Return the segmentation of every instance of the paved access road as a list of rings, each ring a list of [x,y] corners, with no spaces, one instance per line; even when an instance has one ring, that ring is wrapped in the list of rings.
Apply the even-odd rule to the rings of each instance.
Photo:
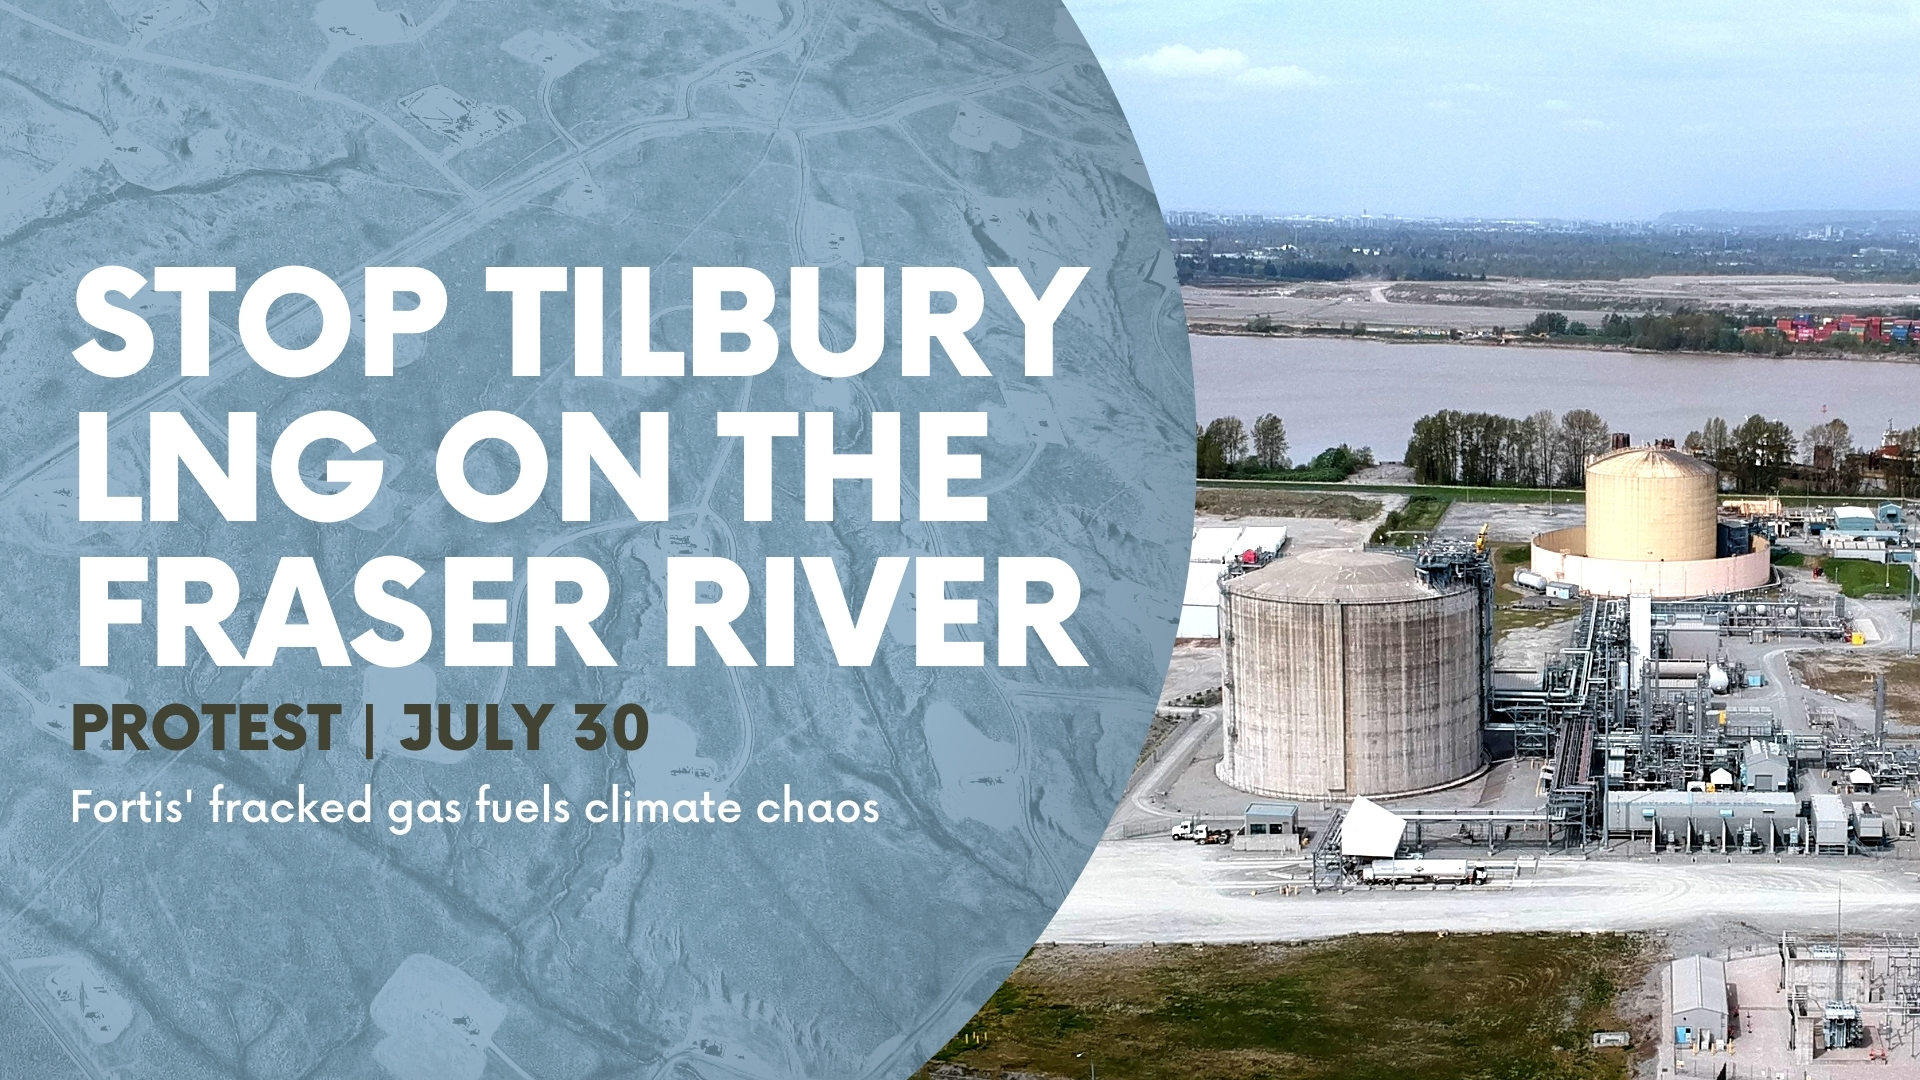
[[[1216,942],[1302,940],[1351,933],[1423,931],[1653,930],[1694,926],[1704,921],[1741,922],[1767,932],[1833,926],[1836,898],[1842,902],[1848,928],[1910,928],[1920,924],[1920,862],[1831,858],[1702,856],[1623,859],[1527,858],[1513,884],[1463,889],[1281,895],[1299,862],[1159,839],[1103,842],[1041,940],[1056,943]]]

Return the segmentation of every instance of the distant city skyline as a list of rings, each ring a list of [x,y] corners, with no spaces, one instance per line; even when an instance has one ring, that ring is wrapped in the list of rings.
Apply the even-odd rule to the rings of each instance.
[[[1601,5],[1546,5],[1519,0],[1434,5],[1405,0],[1336,5],[1278,0],[1066,0],[1122,100],[1165,209],[1221,212],[1637,222],[1684,210],[1920,212],[1920,170],[1914,170],[1912,102],[1920,99],[1920,1],[1848,0],[1811,6],[1776,0],[1709,0],[1688,4],[1617,0]]]

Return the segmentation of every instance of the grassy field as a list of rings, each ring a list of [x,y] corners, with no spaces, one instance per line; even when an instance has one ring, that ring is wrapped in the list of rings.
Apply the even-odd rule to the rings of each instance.
[[[1202,487],[1196,491],[1196,512],[1225,517],[1241,517],[1256,516],[1333,518],[1363,522],[1379,513],[1382,504],[1376,500],[1361,498],[1349,493],[1265,488],[1222,488]]]
[[[1910,571],[1906,564],[1883,564],[1856,560],[1827,558],[1821,564],[1826,577],[1840,587],[1844,595],[1851,598],[1881,595],[1904,597],[1908,594]]]
[[[1790,665],[1807,686],[1852,702],[1868,704],[1873,700],[1872,680],[1875,673],[1887,676],[1888,715],[1895,723],[1920,724],[1920,659],[1887,652],[1846,652],[1822,651],[1794,654]]]
[[[1625,935],[1450,935],[1406,934],[1287,945],[1088,947],[1051,946],[1034,949],[970,1023],[919,1075],[995,1076],[1010,1070],[1066,1079],[1096,1074],[1116,1080],[1343,1080],[1510,1078],[1533,1080],[1612,1080],[1628,1076],[1629,1053],[1589,1048],[1594,1030],[1635,1030],[1635,1044],[1646,1048],[1652,1038],[1652,1017],[1623,1019],[1621,993],[1639,987],[1655,958],[1640,939]]]
[[[1436,527],[1453,500],[1426,495],[1410,498],[1403,508],[1389,512],[1382,524],[1373,533],[1370,542],[1380,544],[1407,544],[1421,538],[1413,534],[1428,534]]]
[[[1516,608],[1509,605],[1496,606],[1494,628],[1496,641],[1503,639],[1510,631],[1521,629],[1536,629],[1569,622],[1578,614],[1578,608],[1566,606]]]
[[[1514,574],[1529,566],[1532,545],[1524,543],[1498,543],[1491,545],[1491,556],[1496,574],[1494,629],[1496,641],[1515,629],[1546,627],[1572,619],[1578,611],[1576,606],[1515,607],[1513,602],[1519,598],[1511,587]]]

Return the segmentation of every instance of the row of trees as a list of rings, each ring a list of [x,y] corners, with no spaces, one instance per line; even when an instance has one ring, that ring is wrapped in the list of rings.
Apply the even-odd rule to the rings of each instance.
[[[1593,326],[1558,312],[1543,312],[1526,325],[1525,332],[1535,336],[1586,338],[1627,347],[1658,351],[1754,352],[1778,353],[1791,351],[1792,345],[1779,335],[1748,335],[1741,332],[1748,323],[1721,314],[1684,311],[1667,314],[1652,314],[1630,317],[1611,312]]]
[[[1584,484],[1586,460],[1609,450],[1612,436],[1606,420],[1590,410],[1574,408],[1559,417],[1547,409],[1519,419],[1490,413],[1444,410],[1421,417],[1414,424],[1405,459],[1417,484],[1577,488]],[[1738,491],[1774,492],[1791,472],[1795,483],[1837,493],[1855,490],[1869,466],[1907,476],[1906,464],[1920,452],[1920,425],[1891,434],[1903,451],[1902,459],[1875,463],[1855,445],[1849,425],[1837,418],[1811,426],[1797,436],[1789,424],[1754,414],[1736,424],[1715,416],[1687,435],[1683,448],[1713,463]],[[1302,466],[1292,463],[1284,421],[1268,412],[1249,425],[1236,417],[1221,417],[1196,430],[1196,458],[1199,477],[1270,477],[1332,482],[1375,464],[1371,450],[1342,445],[1324,450]]]
[[[1547,410],[1521,420],[1493,414],[1444,410],[1416,420],[1405,459],[1418,483],[1484,486],[1582,487],[1586,461],[1611,447],[1610,430],[1604,419],[1589,410],[1574,409],[1557,419]],[[1796,463],[1796,451],[1802,451],[1817,483],[1823,476],[1834,491],[1850,490],[1857,483],[1864,458],[1853,452],[1851,435],[1845,421],[1833,420],[1809,428],[1797,439],[1790,425],[1755,414],[1736,424],[1715,416],[1687,436],[1683,447],[1714,464],[1739,491],[1774,491]],[[1920,448],[1920,429],[1914,429],[1915,446]]]
[[[1879,449],[1884,445],[1879,440],[1866,448],[1856,447],[1849,427],[1843,420],[1835,419],[1808,428],[1802,435],[1803,460],[1817,464],[1825,457],[1838,459],[1868,450]],[[1895,428],[1887,433],[1890,442],[1900,448],[1903,456],[1910,457],[1920,452],[1920,425],[1901,430]]]
[[[1575,409],[1557,419],[1547,410],[1521,420],[1493,414],[1444,410],[1416,420],[1405,458],[1418,483],[1482,486],[1576,487],[1584,484],[1585,461],[1611,447],[1609,425],[1589,410]],[[1848,424],[1837,419],[1811,426],[1797,437],[1789,424],[1754,414],[1736,424],[1715,416],[1685,437],[1684,448],[1713,463],[1738,491],[1774,492],[1791,471],[1797,480],[1823,490],[1846,492],[1856,488],[1869,462],[1866,455],[1855,450]],[[1920,426],[1894,436],[1908,454],[1920,452]]]
[[[1586,458],[1608,449],[1610,434],[1605,420],[1590,410],[1574,409],[1557,419],[1551,411],[1543,410],[1521,420],[1489,413],[1443,410],[1416,420],[1405,457],[1417,483],[1480,486],[1577,487],[1583,483]]]
[[[1275,414],[1267,413],[1257,418],[1250,429],[1239,417],[1216,418],[1197,432],[1197,440],[1202,450],[1225,466],[1242,463],[1250,458],[1262,469],[1281,470],[1292,467],[1288,454],[1289,446],[1283,420]]]
[[[1196,430],[1196,472],[1201,478],[1281,476],[1295,480],[1338,481],[1374,463],[1370,448],[1353,449],[1345,444],[1322,451],[1305,465],[1295,466],[1288,455],[1289,445],[1283,419],[1269,412],[1257,418],[1250,427],[1237,417],[1219,417]]]
[[[1527,325],[1524,332],[1536,336],[1589,339],[1632,348],[1659,351],[1741,352],[1780,355],[1795,352],[1797,345],[1778,333],[1743,333],[1748,327],[1773,327],[1773,320],[1759,316],[1741,317],[1685,309],[1667,314],[1650,314],[1630,317],[1611,312],[1593,327],[1558,312],[1542,312]],[[1854,348],[1881,351],[1913,348],[1912,343],[1865,343],[1842,337],[1819,344],[1819,349]]]
[[[1239,253],[1208,255],[1188,253],[1176,257],[1176,272],[1182,284],[1204,277],[1262,277],[1269,280],[1300,281],[1344,281],[1361,273],[1354,264],[1296,258],[1276,260],[1249,257]]]
[[[1689,433],[1682,446],[1715,464],[1724,477],[1731,478],[1738,490],[1754,492],[1773,490],[1794,462],[1797,443],[1792,429],[1788,424],[1753,414],[1736,426],[1719,417],[1710,418],[1701,429]],[[1811,446],[1816,434],[1831,425],[1823,425],[1809,430],[1806,436]],[[1847,429],[1841,423],[1839,430],[1843,437]],[[1829,429],[1821,438],[1830,438],[1832,433]]]
[[[1808,427],[1796,441],[1789,425],[1755,415],[1733,428],[1723,418],[1713,417],[1686,438],[1686,447],[1713,461],[1744,490],[1769,490],[1793,466],[1796,448],[1803,468],[1796,470],[1798,477],[1811,489],[1840,494],[1856,490],[1870,465],[1868,450],[1879,449],[1879,444],[1865,449],[1856,447],[1849,425],[1838,418]],[[1901,458],[1877,463],[1884,480],[1909,476],[1912,455],[1920,451],[1920,426],[1892,432],[1892,441],[1901,448]]]

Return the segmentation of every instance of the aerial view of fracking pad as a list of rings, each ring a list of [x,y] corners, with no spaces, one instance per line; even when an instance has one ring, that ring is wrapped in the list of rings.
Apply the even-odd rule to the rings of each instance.
[[[1192,383],[1183,316],[1158,210],[1126,125],[1095,61],[1059,3],[1010,0],[902,8],[877,3],[469,4],[111,2],[0,7],[0,483],[0,1075],[119,1077],[649,1077],[906,1076],[970,1016],[1042,930],[1088,857],[1132,769],[1167,665],[1191,516]],[[487,265],[653,267],[654,347],[685,350],[691,267],[756,266],[784,287],[789,266],[822,266],[825,333],[852,335],[852,266],[1020,267],[1041,285],[1062,264],[1094,268],[1057,325],[1055,377],[1023,377],[1020,323],[994,293],[972,337],[993,378],[898,377],[897,342],[864,377],[822,380],[786,359],[753,379],[573,378],[568,306],[549,297],[541,378],[509,377],[507,298],[483,291]],[[194,646],[186,667],[156,667],[153,623],[114,628],[109,667],[79,666],[76,572],[80,556],[216,556],[236,570],[242,595],[228,633],[243,644],[281,556],[313,556],[348,640],[374,625],[351,602],[354,570],[376,555],[406,555],[428,569],[413,594],[438,598],[446,555],[582,555],[606,569],[612,597],[596,628],[620,665],[588,669],[563,642],[556,668],[442,668],[438,646],[414,668],[319,667],[312,650],[288,650],[270,667],[216,667]],[[869,668],[840,667],[803,602],[792,669],[665,666],[666,558],[721,555],[757,574],[765,556],[831,556],[856,597],[882,555],[1057,556],[1075,567],[1083,593],[1069,627],[1088,667],[916,667],[911,575]],[[211,375],[179,378],[177,298],[144,290],[129,301],[155,328],[154,363],[122,380],[88,375],[69,354],[94,333],[74,315],[79,277],[112,266],[237,266],[240,287],[283,264],[322,269],[359,305],[362,266],[424,266],[446,282],[450,308],[434,333],[399,340],[392,379],[365,377],[358,339],[321,375],[285,380],[248,361],[234,331],[235,293],[214,297]],[[260,478],[259,521],[230,523],[187,481],[178,522],[82,523],[76,510],[76,414],[109,412],[108,471],[116,494],[147,494],[148,413],[180,412],[220,458],[227,413],[257,411],[262,440],[317,409],[350,413],[376,432],[385,487],[360,515],[324,526],[293,516]],[[954,489],[991,498],[988,522],[950,523],[872,522],[864,484],[841,484],[839,521],[804,522],[798,453],[775,460],[773,522],[743,523],[741,458],[710,432],[723,410],[831,411],[844,453],[868,447],[872,412],[986,411],[981,480]],[[602,484],[592,523],[562,523],[557,486],[519,519],[485,526],[456,515],[435,488],[435,445],[452,423],[481,409],[511,412],[556,439],[562,411],[593,411],[629,452],[635,413],[672,413],[671,520],[636,522]],[[331,751],[73,750],[73,703],[336,702],[344,709]],[[875,801],[881,821],[856,825],[582,824],[577,807],[616,785],[653,799],[781,798]],[[403,750],[403,702],[561,702],[541,751]],[[472,800],[483,783],[499,798],[571,797],[573,823],[385,826],[388,800]],[[216,783],[239,799],[374,797],[371,824],[209,825],[201,807]],[[72,790],[108,797],[191,788],[197,797],[181,824],[71,822]],[[650,736],[633,752],[571,745],[571,702],[644,703]],[[288,301],[272,312],[277,339],[298,346],[317,332],[313,308]],[[513,479],[511,453],[470,458],[473,484],[497,492]],[[756,599],[737,624],[757,655],[763,616]],[[373,760],[363,757],[358,717],[376,706]],[[336,447],[301,461],[316,488]]]

